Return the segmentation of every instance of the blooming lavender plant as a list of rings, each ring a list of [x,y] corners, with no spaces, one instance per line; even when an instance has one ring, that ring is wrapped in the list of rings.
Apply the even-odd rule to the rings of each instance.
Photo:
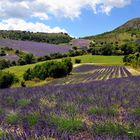
[[[29,87],[9,89],[0,90],[0,126],[2,130],[0,137],[4,139],[12,138],[17,139],[21,138],[28,139],[40,139],[44,137],[48,138],[63,139],[76,139],[77,137],[83,139],[106,139],[106,138],[110,140],[115,139],[139,139],[140,121],[138,111],[137,111],[140,105],[139,96],[140,98],[140,76],[135,77],[131,76],[131,77],[118,78],[114,78],[109,80],[94,81],[85,83],[74,84],[60,85],[57,86],[53,85],[48,86],[36,87],[29,88]],[[10,117],[10,121],[6,121],[7,115]],[[19,117],[9,115],[16,114],[21,117]],[[112,69],[110,68],[106,71],[108,72]]]

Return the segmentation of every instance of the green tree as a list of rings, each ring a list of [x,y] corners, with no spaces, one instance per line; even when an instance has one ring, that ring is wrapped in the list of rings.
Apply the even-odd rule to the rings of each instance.
[[[61,60],[63,61],[61,62],[65,63],[65,64],[67,67],[68,74],[72,71],[73,67],[73,65],[71,59],[72,58],[66,58]]]
[[[112,53],[113,47],[110,45],[105,45],[101,50],[102,55],[112,55]]]
[[[56,63],[49,68],[48,72],[49,76],[55,78],[59,78],[67,75],[68,69],[66,68],[68,68],[65,64],[61,62],[58,62]]]
[[[0,88],[8,88],[9,87],[17,80],[14,74],[8,73],[9,72],[0,71]]]
[[[11,65],[10,61],[4,59],[0,59],[0,70],[10,67]]]
[[[31,64],[35,62],[35,59],[33,54],[31,53],[27,54],[23,57],[23,58],[26,64]]]
[[[122,50],[124,55],[132,54],[133,53],[133,49],[130,45],[126,44],[125,44],[121,46],[121,50]]]
[[[0,56],[5,56],[6,54],[4,50],[0,50]]]

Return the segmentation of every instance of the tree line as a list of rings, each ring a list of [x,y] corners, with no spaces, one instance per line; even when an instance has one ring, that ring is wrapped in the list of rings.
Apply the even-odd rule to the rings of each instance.
[[[47,43],[54,44],[69,43],[72,39],[72,37],[71,37],[66,33],[41,33],[39,32],[35,33],[27,31],[15,31],[11,30],[11,31],[4,30],[0,30],[0,39],[5,39],[20,40],[24,40],[22,41],[26,40],[30,41],[43,42]]]
[[[93,54],[94,55],[109,55],[107,56],[112,55],[126,55],[133,54],[137,52],[140,52],[140,43],[134,42],[128,42],[121,45],[118,45],[118,42],[112,43],[104,43],[106,42],[94,43],[95,42],[91,43],[89,48],[88,51],[88,52]]]
[[[123,61],[125,64],[125,65],[129,65],[133,67],[134,68],[140,68],[140,53],[138,52],[134,53],[136,54],[131,54],[124,56]]]

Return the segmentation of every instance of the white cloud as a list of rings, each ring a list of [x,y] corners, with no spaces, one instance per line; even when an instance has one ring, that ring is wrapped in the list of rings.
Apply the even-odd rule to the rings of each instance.
[[[79,16],[84,8],[88,8],[92,9],[94,13],[102,12],[103,13],[109,14],[112,9],[116,7],[117,8],[121,8],[131,3],[131,0],[0,0],[0,18],[24,18],[28,19],[34,16],[39,18],[42,20],[47,20],[50,15],[56,16],[59,17],[63,17],[73,19],[79,17]]]
[[[2,22],[0,22],[0,30],[19,30],[26,31],[39,32],[54,33],[64,32],[66,33],[68,32],[64,29],[62,29],[58,27],[51,28],[51,27],[46,25],[42,23],[36,22],[38,23],[27,22],[21,19],[8,19],[6,20],[2,20]]]
[[[51,28],[51,27],[39,22],[33,23],[31,21],[33,17],[39,18],[41,20],[47,20],[51,17],[64,18],[74,19],[78,17],[79,17],[82,12],[83,9],[92,9],[94,14],[96,14],[100,12],[102,13],[109,14],[113,8],[121,8],[131,3],[131,0],[0,0],[0,29],[7,30],[22,30],[38,32],[68,32],[64,29],[59,28],[61,27],[57,27]],[[29,21],[31,22],[27,22],[28,21]]]

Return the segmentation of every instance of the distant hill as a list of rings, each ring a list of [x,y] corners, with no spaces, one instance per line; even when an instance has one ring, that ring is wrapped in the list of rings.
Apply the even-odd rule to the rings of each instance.
[[[121,45],[127,42],[132,41],[130,42],[140,39],[140,18],[136,18],[131,20],[130,20],[121,26],[112,31],[104,33],[99,35],[93,36],[84,37],[84,39],[89,39],[96,42],[101,43],[109,43]]]
[[[121,26],[117,28],[117,30],[122,29],[133,29],[140,30],[140,18],[136,18],[131,20],[130,20]]]
[[[0,30],[0,39],[6,39],[15,40],[30,41],[43,42],[53,44],[63,44],[68,43],[72,40],[72,36],[71,38],[67,33],[42,33],[38,32],[36,33],[24,31],[15,31],[11,30],[11,31],[4,30]]]

